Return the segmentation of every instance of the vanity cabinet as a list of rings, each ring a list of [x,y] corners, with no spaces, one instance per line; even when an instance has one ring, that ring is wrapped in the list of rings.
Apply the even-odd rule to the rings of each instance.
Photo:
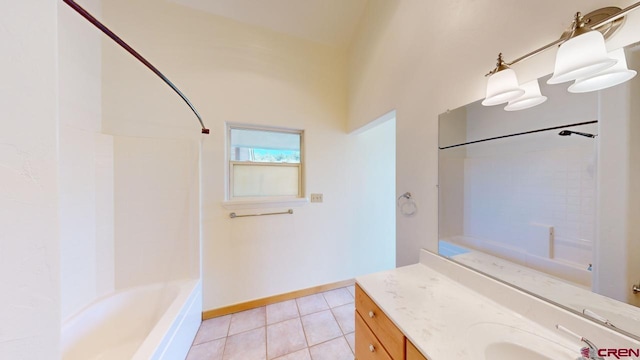
[[[423,356],[411,342],[407,339],[406,342],[406,360],[427,360],[427,358]]]
[[[361,288],[356,283],[355,309],[355,350],[356,360],[426,360],[414,346],[407,340],[402,332],[398,328]]]
[[[366,324],[360,315],[356,311],[355,328],[355,352],[357,360],[393,360],[379,341],[375,335]]]

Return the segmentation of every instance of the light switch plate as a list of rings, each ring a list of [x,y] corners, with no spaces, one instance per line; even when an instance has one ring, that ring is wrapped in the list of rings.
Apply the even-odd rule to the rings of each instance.
[[[322,203],[323,201],[323,194],[310,194],[310,202],[315,203]]]

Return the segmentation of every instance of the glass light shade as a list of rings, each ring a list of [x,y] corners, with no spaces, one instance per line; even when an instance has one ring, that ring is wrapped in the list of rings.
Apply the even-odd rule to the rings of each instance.
[[[504,109],[507,111],[514,111],[527,109],[538,105],[543,103],[547,100],[546,96],[541,95],[539,84],[537,79],[532,81],[531,81],[524,84],[520,87],[526,92],[522,96],[514,100],[510,101]]]
[[[574,93],[580,93],[601,90],[620,84],[629,80],[636,76],[637,72],[633,70],[628,70],[624,49],[620,48],[609,53],[610,57],[615,59],[618,61],[615,65],[600,72],[585,78],[577,79],[574,84],[569,87],[567,91]]]
[[[511,69],[504,69],[491,75],[488,80],[486,92],[486,98],[481,104],[487,106],[491,106],[505,103],[521,96],[524,94],[524,90],[519,88],[517,78],[515,72]]]
[[[557,84],[589,76],[614,65],[617,61],[608,57],[607,54],[603,35],[597,31],[590,31],[570,39],[562,44],[559,49],[556,56],[554,74],[547,82],[549,84]]]

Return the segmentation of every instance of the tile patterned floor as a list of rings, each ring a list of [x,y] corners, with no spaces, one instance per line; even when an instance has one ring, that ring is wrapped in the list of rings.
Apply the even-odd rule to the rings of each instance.
[[[186,360],[354,360],[354,328],[354,285],[241,312],[203,321]]]

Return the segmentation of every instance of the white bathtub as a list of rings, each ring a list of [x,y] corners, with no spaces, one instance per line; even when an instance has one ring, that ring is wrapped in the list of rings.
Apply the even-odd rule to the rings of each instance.
[[[128,289],[116,292],[95,302],[65,322],[62,327],[62,360],[123,360],[127,359],[144,360],[159,359],[176,360],[185,358],[201,322],[202,303],[201,296],[201,282],[197,280],[183,280]]]

